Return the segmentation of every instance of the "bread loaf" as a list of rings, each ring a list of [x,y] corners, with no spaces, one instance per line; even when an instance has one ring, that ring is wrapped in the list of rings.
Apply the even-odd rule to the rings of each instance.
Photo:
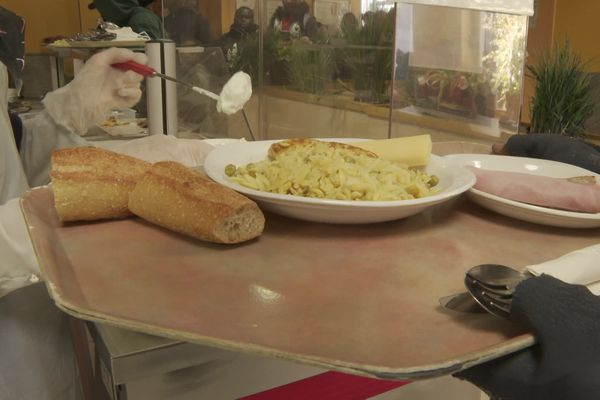
[[[78,147],[55,150],[51,157],[51,169],[50,174],[54,196],[56,210],[61,221],[95,220],[99,219],[122,218],[132,215],[128,209],[128,201],[129,193],[151,164],[139,159],[95,147]]]
[[[176,162],[165,161],[156,163],[146,172],[129,196],[129,209],[135,214],[148,221],[169,229],[203,240],[218,243],[237,243],[249,240],[260,235],[264,229],[265,219],[257,204],[239,193],[214,182],[194,171]]]

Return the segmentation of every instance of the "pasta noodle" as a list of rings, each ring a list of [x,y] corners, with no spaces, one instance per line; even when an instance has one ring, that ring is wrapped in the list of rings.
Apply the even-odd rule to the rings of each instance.
[[[252,189],[274,193],[326,199],[349,200],[384,201],[412,199],[428,196],[437,192],[435,187],[438,178],[416,169],[410,169],[403,165],[378,158],[372,153],[351,146],[327,143],[310,139],[309,145],[291,146],[278,153],[270,153],[270,157],[264,160],[238,167],[230,165],[226,167],[226,173],[231,180]]]

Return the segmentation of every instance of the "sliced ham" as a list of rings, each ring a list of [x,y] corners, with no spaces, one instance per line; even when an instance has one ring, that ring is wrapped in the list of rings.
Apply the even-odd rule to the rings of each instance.
[[[468,167],[475,173],[477,180],[474,188],[484,192],[499,196],[504,198],[534,205],[572,211],[591,213],[600,213],[600,184],[588,184],[571,182],[565,179],[540,176],[524,173],[486,170],[472,167]]]

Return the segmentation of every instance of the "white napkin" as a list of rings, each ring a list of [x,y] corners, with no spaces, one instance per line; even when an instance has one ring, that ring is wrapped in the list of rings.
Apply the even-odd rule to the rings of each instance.
[[[113,29],[109,28],[106,28],[107,31],[116,35],[115,41],[128,41],[147,40],[151,39],[149,35],[145,32],[137,33],[133,31],[131,27],[121,27]]]
[[[568,253],[556,259],[534,265],[527,266],[525,270],[536,276],[543,274],[550,275],[565,282],[573,284],[585,284],[595,295],[600,295],[600,244],[598,244]]]

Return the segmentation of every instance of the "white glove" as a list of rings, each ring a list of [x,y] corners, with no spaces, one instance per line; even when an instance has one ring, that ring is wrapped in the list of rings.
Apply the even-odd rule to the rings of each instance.
[[[132,52],[131,50],[119,48],[112,48],[96,54],[89,59],[81,70],[69,84],[46,95],[43,103],[51,117],[59,124],[79,135],[84,134],[88,128],[102,121],[107,111],[113,108],[130,107],[136,104],[141,98],[140,84],[144,77],[132,71],[124,71],[111,67],[112,64],[132,60],[142,64],[148,62],[145,54]]]

